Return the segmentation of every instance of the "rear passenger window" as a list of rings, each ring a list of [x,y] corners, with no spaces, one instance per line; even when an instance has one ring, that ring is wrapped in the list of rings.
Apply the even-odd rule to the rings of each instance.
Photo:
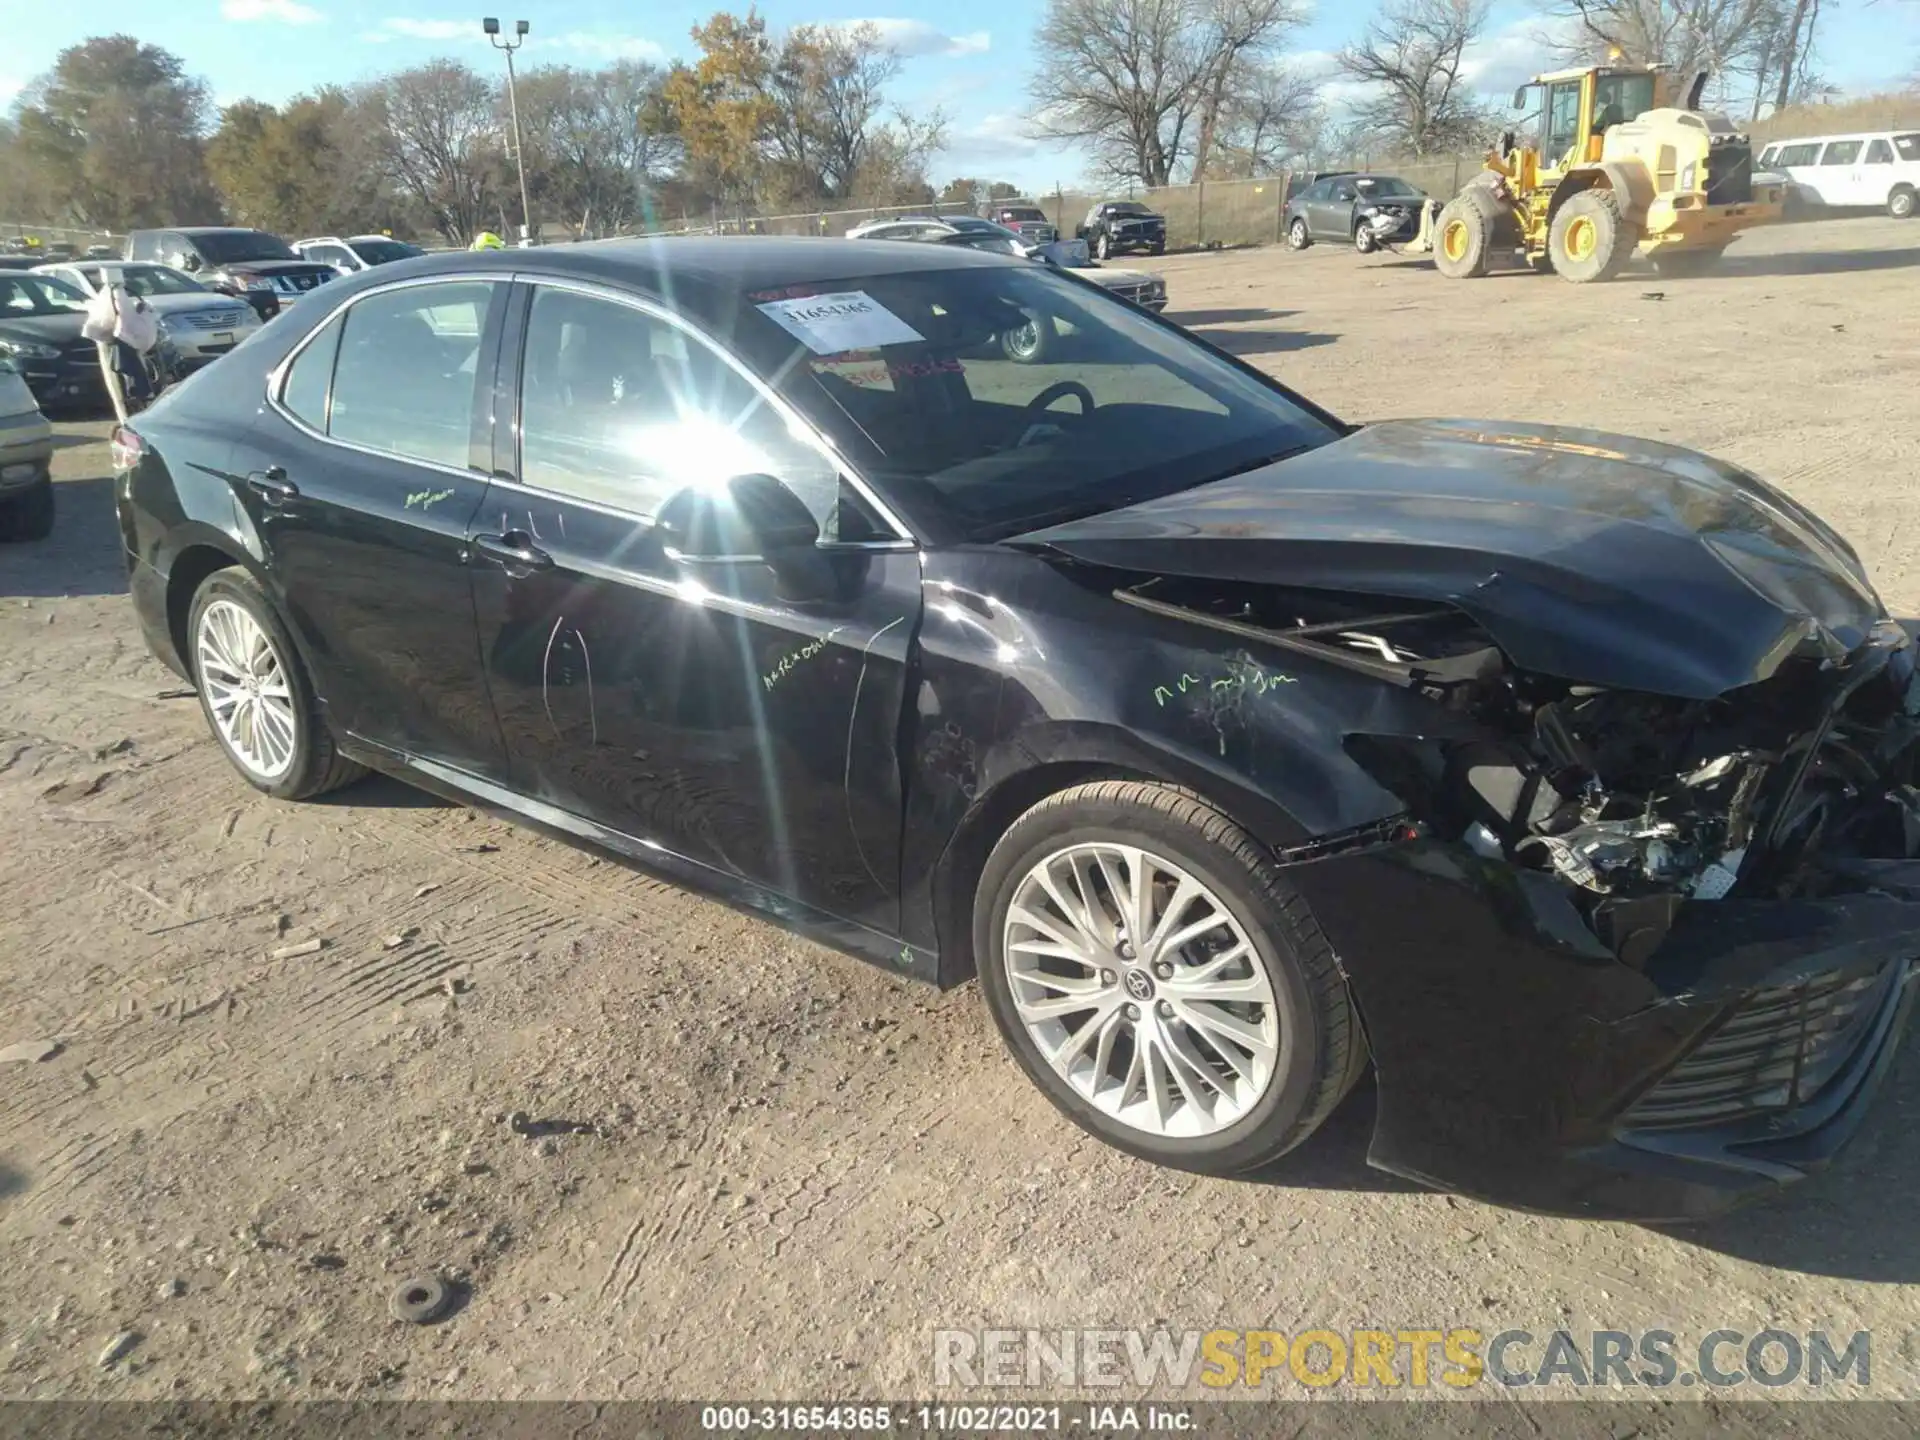
[[[1861,141],[1845,141],[1832,143],[1827,146],[1820,163],[1824,166],[1852,165],[1857,159],[1862,149]]]
[[[464,281],[410,287],[373,295],[352,305],[345,315],[334,372],[327,434],[336,439],[410,458],[464,469],[468,464],[476,395],[480,337],[493,288],[492,282]]]
[[[1893,151],[1888,141],[1884,139],[1876,139],[1871,142],[1866,155],[1865,164],[1893,164]]]
[[[324,433],[327,427],[326,405],[328,390],[333,374],[343,320],[337,315],[300,351],[286,375],[281,394],[281,404],[290,412],[313,429]]]

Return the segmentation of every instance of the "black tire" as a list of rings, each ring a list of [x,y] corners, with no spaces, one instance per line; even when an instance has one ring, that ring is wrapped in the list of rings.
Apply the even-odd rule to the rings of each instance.
[[[1111,258],[1114,249],[1112,239],[1109,233],[1103,230],[1098,235],[1094,243],[1094,253],[1096,258],[1103,261]]]
[[[1310,227],[1304,216],[1297,216],[1290,224],[1288,230],[1288,244],[1294,251],[1303,251],[1312,244]]]
[[[45,539],[52,533],[55,517],[54,487],[50,479],[43,479],[24,492],[0,502],[0,541],[36,541]]]
[[[983,993],[1004,1040],[1028,1076],[1068,1118],[1092,1135],[1145,1160],[1204,1173],[1228,1175],[1259,1167],[1301,1143],[1322,1124],[1363,1073],[1368,1055],[1361,1027],[1328,942],[1299,896],[1253,837],[1192,792],[1164,784],[1109,780],[1083,784],[1049,797],[1015,820],[990,854],[977,890],[973,935]],[[1066,845],[1103,840],[1140,846],[1177,863],[1214,893],[1252,940],[1257,962],[1273,987],[1286,1057],[1261,1096],[1239,1120],[1212,1135],[1168,1139],[1124,1123],[1091,1106],[1056,1073],[1029,1036],[1016,1011],[1001,944],[1007,914],[1023,876],[1045,855]]]
[[[1907,185],[1899,185],[1891,192],[1887,204],[1888,212],[1891,217],[1897,219],[1908,219],[1913,218],[1918,207],[1915,187]]]
[[[1464,189],[1443,207],[1436,223],[1433,240],[1435,265],[1442,275],[1454,279],[1481,278],[1488,273],[1501,218],[1501,203],[1489,187],[1474,185]]]
[[[1000,349],[1007,359],[1020,364],[1035,364],[1044,362],[1052,353],[1058,342],[1058,332],[1050,316],[1030,316],[1027,324],[1016,330],[1002,331],[1000,338]]]
[[[196,592],[189,612],[187,657],[205,719],[220,749],[239,774],[255,788],[278,799],[302,801],[351,784],[367,773],[364,767],[339,753],[290,634],[260,585],[243,569],[232,567],[211,573]],[[230,748],[213,716],[197,641],[204,612],[216,601],[228,601],[245,610],[267,635],[288,685],[295,726],[292,761],[283,774],[266,781],[248,769]]]
[[[1164,256],[1166,248],[1166,242],[1163,240],[1151,244],[1148,249],[1148,253],[1153,256]]]
[[[1665,278],[1687,278],[1703,275],[1717,267],[1724,257],[1725,247],[1687,250],[1655,251],[1651,258],[1656,271]]]
[[[1617,199],[1611,190],[1595,188],[1583,191],[1569,198],[1555,214],[1550,227],[1548,252],[1556,273],[1572,283],[1590,283],[1611,279],[1619,273],[1634,251],[1637,241],[1623,217]]]

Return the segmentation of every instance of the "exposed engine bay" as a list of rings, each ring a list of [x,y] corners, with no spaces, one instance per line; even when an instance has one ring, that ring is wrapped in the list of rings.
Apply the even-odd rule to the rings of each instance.
[[[1920,789],[1916,788],[1920,710],[1913,644],[1891,623],[1842,665],[1818,658],[1787,658],[1769,678],[1706,701],[1605,689],[1518,670],[1473,619],[1454,607],[1401,606],[1382,599],[1212,581],[1153,578],[1115,592],[1126,603],[1318,658],[1415,692],[1457,717],[1470,717],[1483,736],[1467,740],[1354,734],[1345,739],[1349,755],[1409,806],[1409,816],[1434,834],[1518,867],[1552,874],[1569,886],[1594,932],[1626,961],[1641,961],[1657,946],[1683,902],[1712,902],[1734,894],[1780,898],[1823,894],[1831,858],[1909,858],[1920,854]]]

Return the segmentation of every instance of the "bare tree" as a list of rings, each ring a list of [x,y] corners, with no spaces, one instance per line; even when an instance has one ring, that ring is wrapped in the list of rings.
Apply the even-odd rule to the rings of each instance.
[[[786,34],[769,74],[769,87],[776,101],[771,140],[777,159],[790,171],[795,190],[812,191],[812,198],[842,198],[849,194],[880,126],[887,86],[899,75],[901,60],[875,24],[865,22],[849,27],[801,25]]]
[[[1196,178],[1204,174],[1231,95],[1240,92],[1251,81],[1260,63],[1286,34],[1300,25],[1305,12],[1297,0],[1203,0],[1197,33],[1200,52],[1195,68],[1202,90],[1192,168]]]
[[[1344,49],[1338,60],[1343,73],[1374,88],[1371,96],[1355,108],[1358,119],[1383,143],[1417,156],[1471,146],[1486,123],[1465,74],[1465,49],[1485,31],[1490,0],[1389,0],[1359,42]]]
[[[1085,143],[1109,177],[1154,186],[1167,185],[1188,147],[1188,128],[1194,116],[1201,69],[1189,27],[1194,13],[1190,0],[1049,0],[1035,39],[1037,67],[1030,89],[1037,108],[1036,129],[1042,136]]]
[[[1214,164],[1231,176],[1252,177],[1274,173],[1317,149],[1327,119],[1314,79],[1283,62],[1254,67],[1244,80],[1235,85],[1222,114]]]
[[[455,242],[469,238],[496,210],[495,184],[503,157],[496,87],[463,63],[441,59],[386,77],[375,86],[381,132],[385,140],[385,159],[398,186],[416,202],[441,234]]]
[[[1616,49],[1629,64],[1664,63],[1683,76],[1702,69],[1722,70],[1745,55],[1772,0],[1556,0],[1550,11],[1576,23],[1575,53],[1582,58],[1597,59]]]
[[[663,71],[643,62],[625,58],[597,71],[556,65],[527,71],[519,83],[519,102],[535,205],[564,215],[575,232],[621,230],[640,217],[646,190],[665,170],[676,149],[670,129],[661,124]]]

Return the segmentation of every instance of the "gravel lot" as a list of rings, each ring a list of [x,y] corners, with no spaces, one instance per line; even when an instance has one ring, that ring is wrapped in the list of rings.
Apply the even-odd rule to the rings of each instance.
[[[580,852],[380,780],[303,807],[258,798],[228,771],[180,684],[144,653],[124,597],[101,422],[62,424],[58,527],[51,542],[0,549],[0,1044],[57,1039],[53,1058],[0,1065],[0,1396],[896,1397],[930,1392],[936,1327],[1600,1328],[1873,1330],[1873,1393],[1920,1397],[1920,1055],[1909,1050],[1846,1160],[1818,1182],[1708,1228],[1662,1231],[1530,1217],[1421,1191],[1364,1167],[1371,1099],[1364,1090],[1276,1174],[1219,1183],[1145,1167],[1070,1130],[1006,1059],[973,986],[942,997]],[[1327,247],[1178,256],[1160,262],[1176,316],[1351,418],[1444,414],[1553,421],[1638,432],[1720,453],[1771,477],[1827,515],[1860,548],[1896,610],[1920,608],[1914,457],[1920,450],[1920,224],[1866,218],[1749,235],[1717,276],[1576,287],[1522,273],[1449,285],[1424,263]],[[465,1306],[447,1323],[415,1329],[388,1318],[388,1294],[401,1278],[431,1270],[463,1281]],[[101,1355],[125,1331],[139,1338],[111,1365]]]

